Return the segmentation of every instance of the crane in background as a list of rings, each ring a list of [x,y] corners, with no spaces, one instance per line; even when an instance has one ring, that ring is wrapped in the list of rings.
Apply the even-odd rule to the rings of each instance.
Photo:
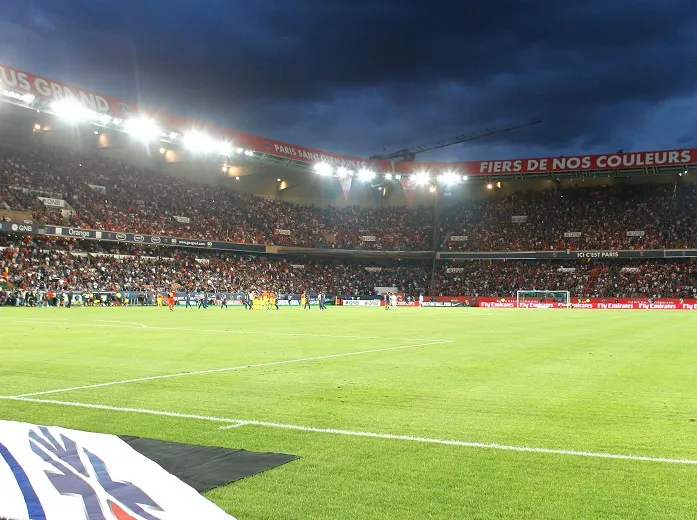
[[[511,123],[502,127],[493,127],[467,134],[458,135],[452,138],[436,141],[431,143],[400,150],[386,155],[376,155],[371,157],[371,159],[391,160],[394,159],[405,161],[414,161],[417,154],[447,147],[454,145],[508,132],[517,129],[538,124],[543,121],[538,118],[534,118],[526,121]]]

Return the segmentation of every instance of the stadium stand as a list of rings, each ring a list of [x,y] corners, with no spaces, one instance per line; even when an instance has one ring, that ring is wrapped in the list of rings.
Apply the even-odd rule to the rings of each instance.
[[[38,223],[67,225],[81,228],[131,232],[242,243],[288,245],[317,248],[404,250],[432,250],[431,211],[426,208],[409,209],[402,207],[392,207],[378,210],[353,207],[319,209],[227,191],[220,187],[205,186],[150,171],[141,171],[122,163],[80,156],[69,152],[53,150],[35,150],[23,153],[0,148],[0,210],[30,210]],[[37,195],[66,200],[74,211],[67,217],[56,211],[49,211],[36,200]],[[376,236],[375,242],[361,242],[360,235]],[[190,223],[182,224],[173,218],[180,215],[190,218]],[[106,187],[106,194],[94,191],[88,184]],[[292,230],[290,236],[275,233],[277,229]]]
[[[428,266],[418,263],[377,265],[373,263],[278,258],[237,254],[220,254],[171,248],[149,249],[143,247],[82,241],[9,239],[5,238],[0,244],[4,248],[0,253],[0,271],[13,286],[29,290],[58,290],[66,288],[99,291],[135,291],[208,290],[211,286],[221,291],[234,293],[252,289],[274,291],[280,293],[297,293],[309,290],[335,295],[367,295],[375,293],[373,288],[383,286],[396,287],[408,297],[426,293],[428,286]]]
[[[319,256],[299,258],[192,250],[48,238],[22,238],[0,235],[3,282],[22,289],[51,289],[166,291],[175,289],[200,290],[212,281],[218,289],[233,292],[256,287],[283,293],[314,289],[337,295],[372,294],[376,287],[396,287],[408,297],[417,295],[511,297],[522,287],[568,291],[575,297],[697,298],[695,263],[684,260],[612,260],[605,263],[573,261],[470,261],[457,264],[391,260],[377,263],[349,256],[338,260]],[[367,249],[387,251],[433,251],[433,209],[424,207],[346,208],[303,206],[226,190],[223,186],[206,186],[151,171],[141,171],[125,163],[54,149],[35,147],[23,150],[0,148],[0,217],[4,221],[62,225],[85,228],[242,243],[332,249]],[[439,243],[443,251],[517,251],[638,250],[697,247],[697,185],[676,181],[672,183],[581,187],[511,193],[445,207],[439,219]],[[40,203],[38,196],[66,200],[67,208],[56,209]],[[184,214],[191,220],[182,224],[175,217]],[[362,241],[363,235],[374,235],[375,241]],[[640,236],[627,236],[630,230],[641,231]],[[278,233],[279,229],[291,230],[289,235]]]
[[[697,263],[681,261],[630,261],[616,260],[612,262],[576,263],[523,261],[468,262],[456,264],[461,272],[449,272],[450,264],[442,266],[437,277],[436,294],[443,296],[463,296],[514,297],[518,289],[528,286],[550,291],[570,291],[571,297],[628,298],[697,298]]]
[[[380,263],[299,258],[277,258],[261,255],[225,254],[170,248],[149,248],[144,246],[58,239],[39,240],[4,236],[0,240],[0,272],[13,287],[29,290],[135,291],[206,290],[212,284],[219,291],[237,292],[251,289],[273,290],[279,293],[298,293],[306,290],[323,291],[328,294],[345,296],[374,294],[374,287],[397,287],[406,296],[415,297],[428,293],[430,266],[417,262]],[[436,277],[435,294],[441,296],[512,297],[520,287],[534,287],[547,290],[569,290],[572,297],[632,298],[697,298],[697,264],[680,261],[617,260],[609,263],[596,262],[474,261],[440,266]],[[455,264],[458,272],[449,272]]]
[[[678,191],[675,184],[635,186],[626,185],[603,188],[575,188],[519,193],[460,206],[445,214],[442,223],[445,251],[497,251],[516,250],[520,251],[567,250],[683,248],[697,245],[697,214],[694,210],[697,199],[697,191],[693,185],[682,185]],[[644,237],[627,237],[627,231],[644,230]],[[468,240],[460,242],[449,240],[452,235],[466,236]],[[513,215],[526,217],[525,222],[512,222]],[[565,238],[565,232],[581,234],[574,238]]]
[[[9,212],[31,212],[36,222],[88,228],[254,244],[269,244],[316,248],[400,250],[432,250],[432,211],[427,208],[390,207],[386,209],[309,207],[227,191],[220,187],[204,186],[154,172],[143,172],[117,162],[80,156],[62,151],[37,150],[22,153],[0,149],[0,210],[5,218]],[[697,246],[697,189],[694,185],[650,184],[651,185],[575,188],[517,193],[470,202],[445,209],[440,222],[440,236],[444,251],[469,251],[687,248]],[[65,216],[38,203],[36,195],[65,199],[74,211]],[[185,215],[192,220],[184,225],[174,219],[174,215]],[[107,187],[106,194],[93,191],[88,184]],[[642,230],[642,237],[627,237],[629,230]],[[366,235],[376,236],[375,242],[364,242],[359,238]],[[467,236],[466,241],[452,241],[452,235]],[[514,216],[525,216],[525,222],[511,222]],[[291,230],[291,235],[277,234],[278,229]],[[564,238],[570,231],[581,235],[574,238]]]

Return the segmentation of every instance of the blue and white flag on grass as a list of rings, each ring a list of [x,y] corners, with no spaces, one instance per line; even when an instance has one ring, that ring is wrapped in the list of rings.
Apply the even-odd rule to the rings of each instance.
[[[234,518],[203,497],[192,488],[132,448],[116,436],[0,420],[0,516],[16,520],[167,520],[200,518],[208,520],[234,520]]]

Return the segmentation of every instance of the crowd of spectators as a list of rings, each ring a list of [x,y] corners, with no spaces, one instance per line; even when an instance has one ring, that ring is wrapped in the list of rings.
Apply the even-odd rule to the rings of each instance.
[[[596,263],[578,262],[572,263],[528,261],[475,261],[441,266],[436,278],[435,294],[446,296],[512,297],[520,290],[568,291],[572,297],[626,298],[633,297],[656,298],[697,298],[697,262],[659,260],[651,261],[616,260],[608,263]]]
[[[205,251],[86,241],[8,237],[0,237],[0,271],[3,280],[15,287],[29,289],[67,289],[102,291],[136,291],[207,290],[238,292],[252,289],[269,290],[284,294],[312,291],[344,296],[373,294],[376,287],[395,287],[406,296],[416,298],[420,295],[498,297],[514,297],[517,290],[569,291],[572,297],[596,297],[697,298],[697,263],[678,260],[614,260],[610,262],[514,261],[473,261],[444,264],[437,268],[433,293],[430,289],[431,265],[420,262],[385,261],[378,263],[356,260],[324,260],[301,257],[284,258],[262,255],[216,253]]]
[[[157,172],[139,170],[125,164],[107,159],[81,156],[71,152],[54,150],[12,151],[0,148],[0,210],[30,210],[36,222],[85,228],[254,244],[290,245],[304,247],[395,250],[432,250],[431,211],[427,208],[388,207],[383,209],[341,208],[316,208],[234,192],[219,186],[201,185]],[[64,211],[47,207],[38,200],[38,196],[65,200],[70,208]]]
[[[157,172],[137,170],[131,166],[102,158],[80,156],[72,152],[42,149],[27,151],[0,149],[0,210],[30,211],[37,222],[87,228],[254,244],[286,245],[320,248],[402,250],[433,250],[432,210],[426,207],[370,209],[353,206],[344,208],[303,206],[231,191],[222,186],[206,186]],[[440,248],[451,251],[465,251],[689,248],[697,246],[697,184],[652,184],[586,188],[580,187],[492,196],[479,201],[469,201],[444,209],[440,221]],[[45,206],[36,196],[64,199],[70,207],[63,211]]]
[[[446,250],[496,251],[513,250],[568,250],[683,248],[697,246],[697,191],[694,185],[681,185],[678,190],[674,184],[618,186],[600,188],[575,188],[519,193],[458,206],[445,213],[442,222],[442,234]],[[464,241],[451,240],[452,236],[467,237]]]
[[[272,290],[278,293],[299,293],[305,291],[322,291],[328,294],[349,295],[373,294],[376,287],[396,287],[406,295],[415,297],[428,291],[429,266],[418,263],[394,263],[382,264],[289,258],[207,252],[172,248],[152,248],[82,241],[13,239],[5,240],[0,251],[0,270],[6,281],[16,287],[34,290],[65,289],[100,291],[134,291],[211,290],[227,292],[238,292],[250,290]]]
[[[604,297],[614,297],[617,293],[630,297],[639,297],[646,296],[654,298],[697,298],[697,263],[687,263],[679,261],[666,261],[652,262],[644,261],[639,263],[623,264],[608,263],[604,266],[595,284],[594,292],[598,295]]]

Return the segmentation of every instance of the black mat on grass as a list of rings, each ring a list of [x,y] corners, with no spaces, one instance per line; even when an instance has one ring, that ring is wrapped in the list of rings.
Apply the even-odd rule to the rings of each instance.
[[[201,446],[129,436],[118,436],[125,442],[142,455],[157,463],[164,469],[201,493],[274,468],[299,458],[295,455],[253,452],[240,449]]]

